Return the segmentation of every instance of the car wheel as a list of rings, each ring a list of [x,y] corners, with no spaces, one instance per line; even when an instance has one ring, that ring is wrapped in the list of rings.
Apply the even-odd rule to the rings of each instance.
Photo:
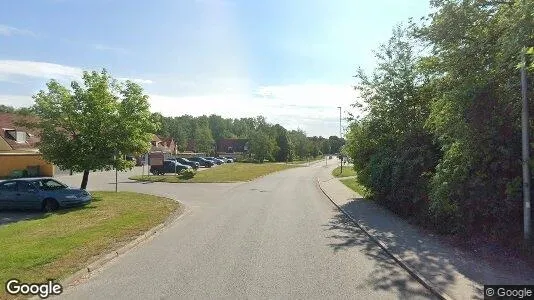
[[[42,210],[45,212],[52,212],[58,209],[59,205],[57,201],[54,199],[48,198],[44,200],[42,206]]]

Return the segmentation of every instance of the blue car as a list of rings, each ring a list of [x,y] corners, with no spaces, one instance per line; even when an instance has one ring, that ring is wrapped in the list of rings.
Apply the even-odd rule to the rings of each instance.
[[[168,160],[172,160],[178,162],[178,163],[183,165],[187,165],[196,170],[200,167],[200,164],[197,162],[189,160],[185,158],[181,158],[179,157],[177,158],[171,158]]]
[[[91,194],[82,189],[71,188],[64,184],[52,178],[42,177],[44,178],[25,178],[0,181],[0,210],[41,210],[46,212],[50,212],[62,208],[81,206],[91,203],[92,198]]]
[[[179,173],[183,171],[191,168],[190,166],[181,164],[176,161],[172,160],[164,160],[164,164],[160,166],[151,166],[150,171],[152,174],[157,175],[163,175],[166,173]]]
[[[209,160],[213,162],[218,165],[221,165],[225,163],[223,160],[213,157],[203,157],[204,159]]]
[[[189,160],[197,162],[203,167],[210,168],[215,165],[215,162],[199,157],[190,157]]]

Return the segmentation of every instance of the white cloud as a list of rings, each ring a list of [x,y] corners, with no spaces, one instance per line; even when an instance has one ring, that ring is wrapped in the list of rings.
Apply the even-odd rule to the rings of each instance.
[[[224,80],[220,79],[209,79],[186,81],[188,88],[186,94],[183,87],[173,90],[177,81],[155,80],[159,83],[150,87],[149,93],[152,111],[159,112],[167,116],[176,116],[187,114],[196,116],[214,114],[235,118],[263,115],[272,123],[279,123],[289,129],[303,129],[311,135],[320,135],[327,136],[339,133],[339,113],[338,106],[343,107],[343,115],[347,116],[347,112],[358,113],[358,111],[350,106],[356,101],[357,94],[350,84],[310,84],[272,85],[255,87],[249,79],[228,77]],[[28,78],[35,78],[45,80],[52,78],[67,80],[79,79],[82,73],[81,68],[43,62],[8,60],[0,60],[0,81],[22,81]],[[33,103],[30,96],[5,95],[0,97],[0,102],[16,106],[27,106]],[[120,80],[131,80],[144,85],[153,84],[154,80],[138,78],[133,77],[116,77]],[[162,94],[162,88],[167,90],[169,94]]]
[[[0,104],[16,107],[27,107],[33,105],[34,101],[31,96],[17,95],[8,95],[0,94]]]
[[[51,79],[49,78],[70,79],[80,78],[82,74],[82,70],[79,68],[44,62],[13,60],[0,60],[0,79],[4,78],[4,79],[8,80],[13,77],[18,76]]]
[[[45,62],[13,60],[0,60],[0,82],[19,83],[23,81],[18,77],[30,77],[48,80],[53,78],[60,80],[80,80],[83,72],[81,68]],[[119,80],[129,80],[141,84],[150,84],[154,83],[152,80],[139,78],[118,77]]]
[[[36,34],[29,30],[16,28],[16,27],[7,26],[7,25],[0,24],[0,36],[12,36],[19,35],[32,36],[36,36]]]
[[[282,85],[264,86],[257,89],[256,95],[267,100],[277,105],[293,105],[307,107],[325,107],[325,108],[341,106],[347,106],[355,102],[356,96],[354,89],[351,85],[319,84],[294,84],[290,85]]]
[[[338,106],[343,107],[343,117],[347,116],[347,112],[358,113],[350,105],[355,102],[357,95],[351,85],[313,84],[296,84],[292,85],[276,85],[259,87],[255,94],[237,93],[217,93],[194,96],[167,96],[156,94],[149,94],[152,111],[161,113],[166,116],[174,116],[189,114],[194,116],[216,114],[231,118],[250,117],[260,115],[265,116],[269,122],[278,123],[289,129],[302,129],[311,135],[321,135],[326,136],[339,134],[339,113]],[[347,121],[343,121],[344,127]]]
[[[155,82],[153,81],[148,79],[134,78],[120,77],[122,78],[117,78],[118,80],[125,81],[129,80],[136,83],[141,84],[151,84]]]

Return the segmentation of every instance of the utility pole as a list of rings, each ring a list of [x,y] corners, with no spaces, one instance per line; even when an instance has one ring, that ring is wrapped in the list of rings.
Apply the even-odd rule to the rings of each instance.
[[[114,157],[115,163],[115,192],[118,192],[118,178],[117,163],[117,159],[118,157],[117,152]]]
[[[339,111],[339,129],[340,133],[339,135],[341,139],[342,137],[342,108],[340,107],[338,107]]]
[[[524,223],[524,238],[527,242],[531,237],[531,208],[530,197],[531,199],[530,190],[530,176],[529,163],[530,159],[529,142],[529,117],[527,91],[526,56],[525,58],[526,49],[523,47],[521,57],[522,62],[521,67],[521,84],[522,106],[522,159],[523,181]]]
[[[338,107],[339,111],[339,123],[340,137],[340,141],[342,138],[342,108],[340,107]],[[339,152],[341,161],[341,174],[343,171],[343,157],[340,150]],[[341,148],[339,149],[341,150]]]

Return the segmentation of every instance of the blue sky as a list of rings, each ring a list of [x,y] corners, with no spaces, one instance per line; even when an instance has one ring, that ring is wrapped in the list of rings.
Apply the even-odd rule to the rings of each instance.
[[[104,67],[115,77],[134,80],[141,84],[150,98],[152,110],[167,116],[187,114],[198,115],[215,113],[227,117],[242,117],[263,114],[270,122],[279,123],[291,129],[302,128],[310,135],[338,135],[338,105],[348,111],[357,96],[351,87],[356,68],[372,69],[374,62],[372,50],[390,37],[393,26],[411,17],[418,18],[429,13],[428,0],[408,0],[404,1],[384,0],[294,0],[253,1],[249,0],[157,0],[153,1],[93,0],[25,0],[17,1],[1,0],[0,5],[0,103],[17,106],[31,106],[31,96],[44,87],[44,83],[52,77],[67,82],[78,79],[81,70],[98,70]]]

